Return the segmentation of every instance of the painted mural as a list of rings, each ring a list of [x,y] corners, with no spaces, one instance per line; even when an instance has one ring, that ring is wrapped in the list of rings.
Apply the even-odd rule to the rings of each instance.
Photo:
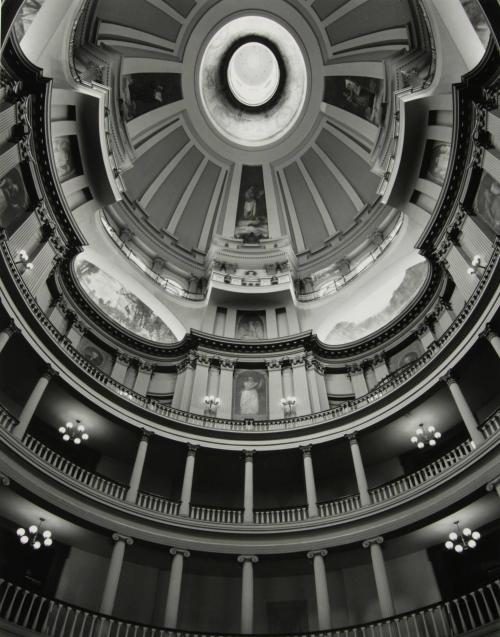
[[[451,147],[449,143],[432,140],[427,143],[425,150],[421,176],[437,184],[443,185],[450,158],[450,151]]]
[[[496,234],[500,234],[500,183],[493,178],[490,174],[484,171],[477,192],[474,203],[474,212],[483,219]]]
[[[255,370],[237,370],[234,375],[233,388],[233,404],[232,415],[233,419],[268,419],[267,379],[266,372]]]
[[[78,347],[79,353],[90,363],[105,373],[110,375],[113,365],[113,359],[110,353],[99,347],[86,337],[82,337]]]
[[[66,181],[82,173],[80,158],[76,135],[68,135],[54,138],[52,142],[57,174],[61,182]]]
[[[385,113],[384,90],[384,83],[381,79],[355,76],[330,76],[325,78],[324,101],[332,105],[347,111],[377,125],[381,124]]]
[[[235,237],[241,239],[247,243],[256,243],[261,239],[265,239],[269,237],[268,230],[268,219],[262,166],[243,166],[241,178],[235,229]]]
[[[475,31],[485,48],[487,47],[490,35],[490,30],[482,10],[477,0],[460,0],[461,3]]]
[[[423,349],[421,345],[418,341],[415,341],[393,356],[391,357],[389,366],[391,371],[396,371],[409,365],[417,360],[423,353]]]
[[[9,236],[15,231],[28,215],[29,197],[25,187],[21,170],[18,165],[5,174],[0,180],[0,227],[4,228]]]
[[[237,311],[236,328],[236,338],[251,340],[262,339],[266,338],[266,316],[265,311]]]
[[[181,78],[179,74],[175,73],[135,73],[137,74],[123,75],[121,83],[121,96],[124,121],[128,121],[143,114],[151,111],[159,107],[182,99]]]
[[[112,320],[135,335],[148,340],[164,343],[176,342],[174,334],[158,315],[147,305],[117,280],[94,264],[84,259],[79,259],[76,264],[76,274],[81,286],[95,304]]]
[[[326,338],[327,344],[340,344],[347,343],[361,339],[377,331],[397,317],[410,303],[415,297],[425,281],[427,273],[427,262],[420,262],[407,269],[402,280],[395,289],[385,292],[388,296],[385,305],[377,312],[369,315],[365,318],[357,321],[342,321],[335,324]],[[352,315],[361,313],[361,308],[353,307]],[[366,303],[369,307],[370,298],[367,298]]]
[[[25,0],[19,10],[14,23],[14,30],[18,40],[20,42],[31,26],[36,16],[44,3],[44,0]]]

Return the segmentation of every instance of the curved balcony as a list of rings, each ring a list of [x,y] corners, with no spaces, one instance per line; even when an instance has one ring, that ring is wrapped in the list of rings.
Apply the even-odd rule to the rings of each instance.
[[[362,506],[359,494],[346,495],[331,501],[318,503],[319,520],[325,522],[350,521],[365,513],[376,512],[387,505],[394,506],[422,496],[431,491],[443,481],[472,465],[484,446],[495,448],[500,440],[500,408],[486,420],[480,428],[486,441],[478,450],[470,440],[463,442],[433,462],[418,470],[369,490],[370,505]],[[311,523],[307,505],[257,510],[253,510],[253,521],[249,523],[244,520],[243,509],[232,509],[191,504],[186,516],[179,513],[180,503],[155,494],[139,492],[134,506],[150,512],[163,521],[180,520],[191,520],[211,524],[228,526],[257,525],[263,528],[278,525],[300,526],[301,522]],[[25,459],[32,459],[60,481],[62,479],[71,488],[81,493],[81,487],[85,486],[96,495],[122,502],[126,500],[128,485],[111,480],[99,474],[87,470],[70,461],[30,435],[25,436],[22,443],[14,439],[10,434],[17,421],[4,409],[0,407],[0,438],[10,442],[17,453],[21,453]]]
[[[13,625],[17,627],[15,635],[29,635],[21,629],[54,637],[96,637],[103,635],[110,637],[203,637],[214,637],[221,633],[193,632],[136,624],[44,597],[0,578],[0,626],[7,630]],[[465,595],[402,614],[366,624],[332,629],[325,631],[306,633],[310,637],[337,637],[400,636],[417,637],[421,635],[428,637],[449,637],[453,635],[466,635],[471,631],[482,630],[473,634],[493,637],[498,631],[500,616],[500,580],[495,580]]]

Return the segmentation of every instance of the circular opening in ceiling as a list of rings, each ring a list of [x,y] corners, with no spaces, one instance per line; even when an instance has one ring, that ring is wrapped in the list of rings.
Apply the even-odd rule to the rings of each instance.
[[[256,107],[264,105],[272,99],[276,92],[280,81],[280,70],[277,58],[268,46],[256,41],[250,41],[240,46],[231,56],[227,69],[227,79],[229,87],[235,99],[244,105],[252,107]]]

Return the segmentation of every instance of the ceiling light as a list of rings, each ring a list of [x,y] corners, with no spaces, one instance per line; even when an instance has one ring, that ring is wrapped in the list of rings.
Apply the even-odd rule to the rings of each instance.
[[[89,436],[86,432],[85,427],[78,418],[74,423],[70,421],[65,423],[66,424],[58,428],[62,436],[62,439],[66,442],[72,441],[76,445],[78,445],[85,441],[89,440]]]
[[[427,445],[431,447],[436,446],[438,440],[441,438],[442,434],[432,425],[425,427],[421,423],[417,428],[414,436],[410,438],[411,443],[416,445],[418,449],[423,449]]]
[[[30,526],[27,531],[22,527],[19,527],[16,532],[21,544],[28,544],[35,550],[39,550],[42,546],[49,547],[53,544],[52,533],[49,529],[42,529],[45,521],[44,518],[40,518],[40,522],[38,526],[34,524]]]
[[[460,554],[467,550],[476,548],[478,540],[480,539],[481,535],[478,531],[474,531],[468,527],[464,527],[461,531],[460,526],[458,521],[454,523],[458,529],[449,533],[448,538],[445,542],[445,548],[449,550],[453,550],[457,553]]]

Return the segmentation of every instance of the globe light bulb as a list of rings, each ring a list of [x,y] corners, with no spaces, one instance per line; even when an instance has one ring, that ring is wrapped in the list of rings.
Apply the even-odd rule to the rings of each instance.
[[[84,425],[80,424],[77,426],[77,430],[80,432],[83,432],[85,429]]]
[[[66,427],[62,426],[60,427],[59,427],[58,431],[62,434],[66,433]]]
[[[461,544],[457,544],[455,547],[455,551],[458,553],[462,553],[464,549],[464,548]]]
[[[37,540],[33,543],[33,547],[36,551],[37,550],[41,548],[41,542]]]
[[[31,262],[26,264],[26,269],[28,270],[32,270],[33,268],[33,262],[32,264]]]
[[[477,542],[473,539],[469,539],[467,542],[468,547],[471,548],[475,548],[477,546]]]
[[[467,269],[467,273],[470,275],[474,275],[475,273],[475,269],[472,267],[468,267]]]
[[[481,264],[481,256],[476,254],[477,255],[474,255],[471,262],[472,266],[474,266],[476,267]]]
[[[434,433],[434,437],[437,439],[440,439],[442,435],[439,431],[437,431]]]
[[[451,540],[447,540],[445,543],[445,547],[449,550],[453,549],[454,547],[454,545],[452,541]]]
[[[431,434],[435,432],[435,427],[431,425],[432,426],[428,426],[427,431]]]
[[[458,539],[458,536],[456,532],[453,531],[449,533],[449,539],[454,542]]]
[[[416,433],[418,436],[422,436],[424,433],[423,427],[419,426],[416,431]]]
[[[471,535],[472,533],[471,529],[467,527],[466,526],[463,530],[463,535],[467,537]]]
[[[16,532],[19,537],[21,537],[25,535],[25,533],[26,533],[24,528],[20,527],[21,528],[18,528]]]
[[[436,444],[436,440],[432,439],[430,440],[429,441],[429,445],[432,446],[436,446],[437,442]]]
[[[423,445],[425,444],[421,441],[417,443],[417,447],[420,449],[424,448],[425,445]]]
[[[53,544],[53,540],[50,538],[46,538],[44,541],[44,545],[48,547],[52,545]]]
[[[73,424],[72,422],[68,422],[67,421],[66,426],[68,429],[72,429],[73,428]]]
[[[28,530],[29,530],[29,533],[33,534],[37,533],[38,529],[39,528],[35,525],[31,525]]]
[[[81,437],[83,441],[84,440],[85,441],[89,439],[89,435],[87,433],[83,433]]]
[[[63,435],[63,440],[65,441],[69,441],[70,439],[70,437],[67,433]]]
[[[81,439],[78,437],[76,437],[73,442],[74,442],[75,445],[79,445],[81,443]]]
[[[52,534],[50,530],[46,530],[42,532],[44,533],[42,534],[44,538],[50,538]]]
[[[416,436],[412,436],[410,440],[412,442],[410,443],[417,444],[418,442],[418,438]]]
[[[30,538],[26,535],[25,535],[20,538],[20,539],[21,544],[25,544],[28,543],[29,539]]]
[[[473,533],[472,531],[472,538],[477,541],[478,540],[480,539],[481,535],[478,531],[474,531]]]

